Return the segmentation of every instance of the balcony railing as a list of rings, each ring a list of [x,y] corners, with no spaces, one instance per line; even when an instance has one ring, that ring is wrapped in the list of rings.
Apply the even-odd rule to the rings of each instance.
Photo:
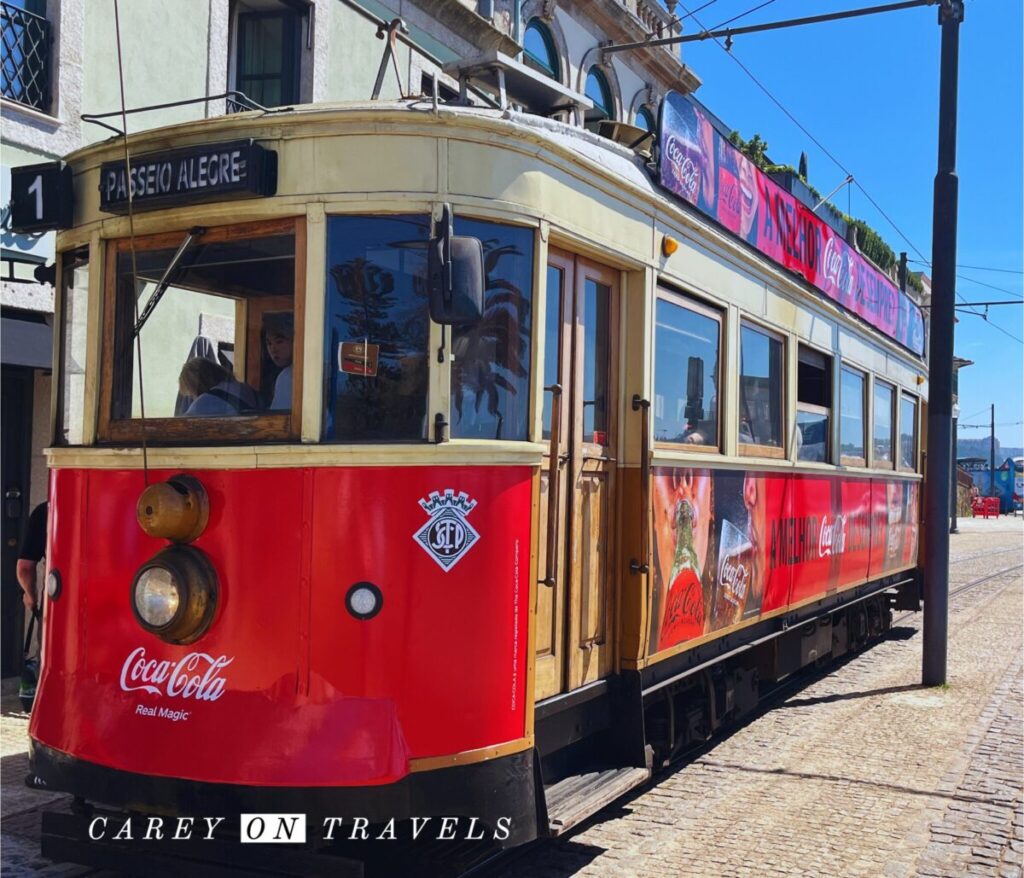
[[[0,92],[4,98],[46,112],[50,110],[51,30],[51,24],[47,19],[0,1],[0,22],[2,26],[0,37],[2,56],[0,60]]]

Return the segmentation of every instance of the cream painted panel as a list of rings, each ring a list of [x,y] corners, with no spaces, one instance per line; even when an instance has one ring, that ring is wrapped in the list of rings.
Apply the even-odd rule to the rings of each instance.
[[[794,331],[801,338],[827,350],[833,350],[835,346],[834,341],[835,324],[830,320],[812,311],[798,308],[793,326]]]
[[[613,196],[536,157],[492,145],[453,140],[449,142],[449,191],[454,195],[473,196],[527,206],[531,213],[538,212],[551,221],[553,227],[563,227],[575,234],[605,242],[617,252],[628,257],[645,260],[649,258],[651,234],[650,218],[641,211],[613,202]]]
[[[766,293],[766,300],[765,317],[782,328],[790,329],[796,324],[796,316],[799,310],[799,306],[791,300],[784,297],[769,287]]]
[[[886,370],[886,353],[862,338],[853,335],[847,330],[839,328],[839,350],[842,357],[876,374],[883,375]]]
[[[927,385],[918,385],[916,376],[927,367],[916,368],[890,355],[887,366],[883,373],[895,381],[905,389],[917,394],[927,395],[926,390]]]
[[[284,196],[301,193],[390,192],[437,192],[437,140],[425,137],[372,135],[357,135],[286,142],[280,145],[278,195]]]
[[[701,246],[696,241],[681,235],[676,229],[660,224],[656,227],[655,244],[660,254],[661,239],[667,234],[680,241],[680,249],[670,257],[661,257],[662,266],[660,274],[662,279],[673,281],[692,291],[705,293],[716,299],[736,304],[746,312],[759,316],[765,313],[765,284],[740,266]]]

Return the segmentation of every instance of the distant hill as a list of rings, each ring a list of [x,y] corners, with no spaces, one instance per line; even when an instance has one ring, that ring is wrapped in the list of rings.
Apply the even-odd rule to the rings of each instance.
[[[957,457],[980,457],[988,459],[990,452],[990,437],[966,439],[959,438],[957,444]],[[997,466],[1003,462],[1007,457],[1019,457],[1024,456],[1024,448],[1016,447],[1002,447],[997,437],[995,444],[995,457]]]

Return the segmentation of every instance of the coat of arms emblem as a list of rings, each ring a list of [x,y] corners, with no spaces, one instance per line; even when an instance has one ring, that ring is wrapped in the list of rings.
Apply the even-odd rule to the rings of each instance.
[[[442,492],[431,492],[428,499],[419,500],[420,505],[430,518],[415,534],[414,538],[446,573],[464,556],[480,537],[466,519],[478,502],[471,500],[465,492],[459,492],[457,496],[452,488]]]

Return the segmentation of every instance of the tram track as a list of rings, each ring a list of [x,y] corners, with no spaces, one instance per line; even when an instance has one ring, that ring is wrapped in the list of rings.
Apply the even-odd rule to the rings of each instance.
[[[951,599],[975,588],[991,580],[1012,572],[1019,570],[1024,569],[1024,563],[1020,563],[1012,566],[978,578],[962,585],[950,591],[948,597]],[[917,611],[910,611],[899,616],[893,619],[892,626],[915,615]],[[999,552],[994,553],[986,553],[987,557],[997,554],[1002,554]],[[1007,551],[1020,551],[1015,548]]]

